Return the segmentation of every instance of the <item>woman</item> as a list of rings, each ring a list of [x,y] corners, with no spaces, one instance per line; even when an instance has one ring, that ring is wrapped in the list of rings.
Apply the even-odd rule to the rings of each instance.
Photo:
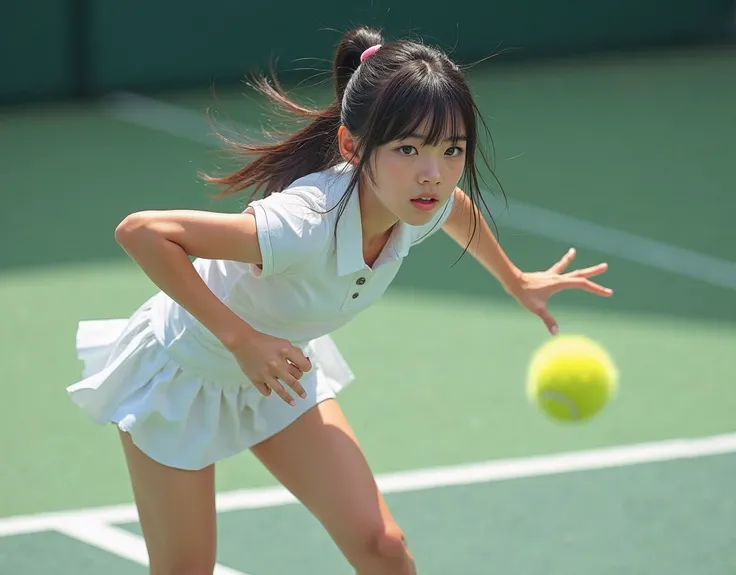
[[[76,345],[85,364],[84,379],[69,388],[70,397],[100,423],[114,423],[119,427],[153,575],[211,573],[215,562],[214,464],[225,457],[250,449],[274,476],[316,516],[359,575],[414,574],[414,562],[404,538],[379,492],[359,445],[334,396],[354,377],[328,335],[378,299],[390,284],[411,247],[441,229],[471,253],[521,305],[540,316],[553,334],[558,328],[545,307],[548,297],[565,288],[583,289],[605,297],[612,292],[588,279],[605,270],[605,264],[562,274],[575,254],[572,250],[546,272],[523,273],[505,256],[475,205],[481,201],[476,166],[477,110],[462,73],[441,51],[410,41],[385,42],[378,31],[362,27],[348,33],[340,42],[333,64],[336,98],[326,110],[306,110],[262,80],[260,90],[290,110],[310,118],[308,125],[281,143],[241,147],[257,158],[233,174],[206,179],[224,187],[224,196],[252,187],[264,195],[239,215],[177,210],[138,212],[127,217],[117,226],[116,239],[160,290],[127,320],[81,322]],[[466,191],[456,187],[463,177]]]

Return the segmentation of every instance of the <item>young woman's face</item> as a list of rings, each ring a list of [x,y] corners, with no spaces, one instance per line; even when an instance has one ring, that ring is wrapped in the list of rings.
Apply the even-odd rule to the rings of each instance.
[[[455,141],[448,139],[436,145],[425,145],[422,131],[404,140],[391,142],[377,149],[372,160],[372,171],[375,184],[373,191],[383,205],[399,219],[410,225],[422,225],[428,223],[445,204],[453,193],[465,167],[465,141],[461,138],[464,134],[457,134],[459,139]]]

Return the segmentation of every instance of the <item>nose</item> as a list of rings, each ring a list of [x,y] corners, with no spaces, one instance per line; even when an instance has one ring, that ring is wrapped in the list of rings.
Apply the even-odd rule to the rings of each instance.
[[[428,159],[424,165],[420,174],[420,184],[439,185],[441,182],[441,174],[439,162],[433,159]]]

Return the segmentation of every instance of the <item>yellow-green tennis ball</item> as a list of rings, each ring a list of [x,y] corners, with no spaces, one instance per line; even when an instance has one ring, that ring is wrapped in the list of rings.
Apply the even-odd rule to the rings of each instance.
[[[549,416],[560,421],[585,421],[596,415],[607,403],[617,390],[618,384],[618,371],[611,357],[601,345],[583,336],[563,335],[554,337],[537,349],[530,362],[527,378],[527,393],[530,400]]]

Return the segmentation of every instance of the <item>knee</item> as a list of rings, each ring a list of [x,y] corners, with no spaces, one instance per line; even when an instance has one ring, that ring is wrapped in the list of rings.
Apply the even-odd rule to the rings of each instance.
[[[345,557],[358,574],[379,572],[386,575],[417,575],[414,560],[402,531],[394,522],[368,521],[357,528],[352,537],[342,540],[340,546]]]
[[[369,541],[369,554],[376,558],[390,563],[394,562],[398,564],[413,563],[413,561],[403,532],[396,524],[384,526],[375,531]]]

